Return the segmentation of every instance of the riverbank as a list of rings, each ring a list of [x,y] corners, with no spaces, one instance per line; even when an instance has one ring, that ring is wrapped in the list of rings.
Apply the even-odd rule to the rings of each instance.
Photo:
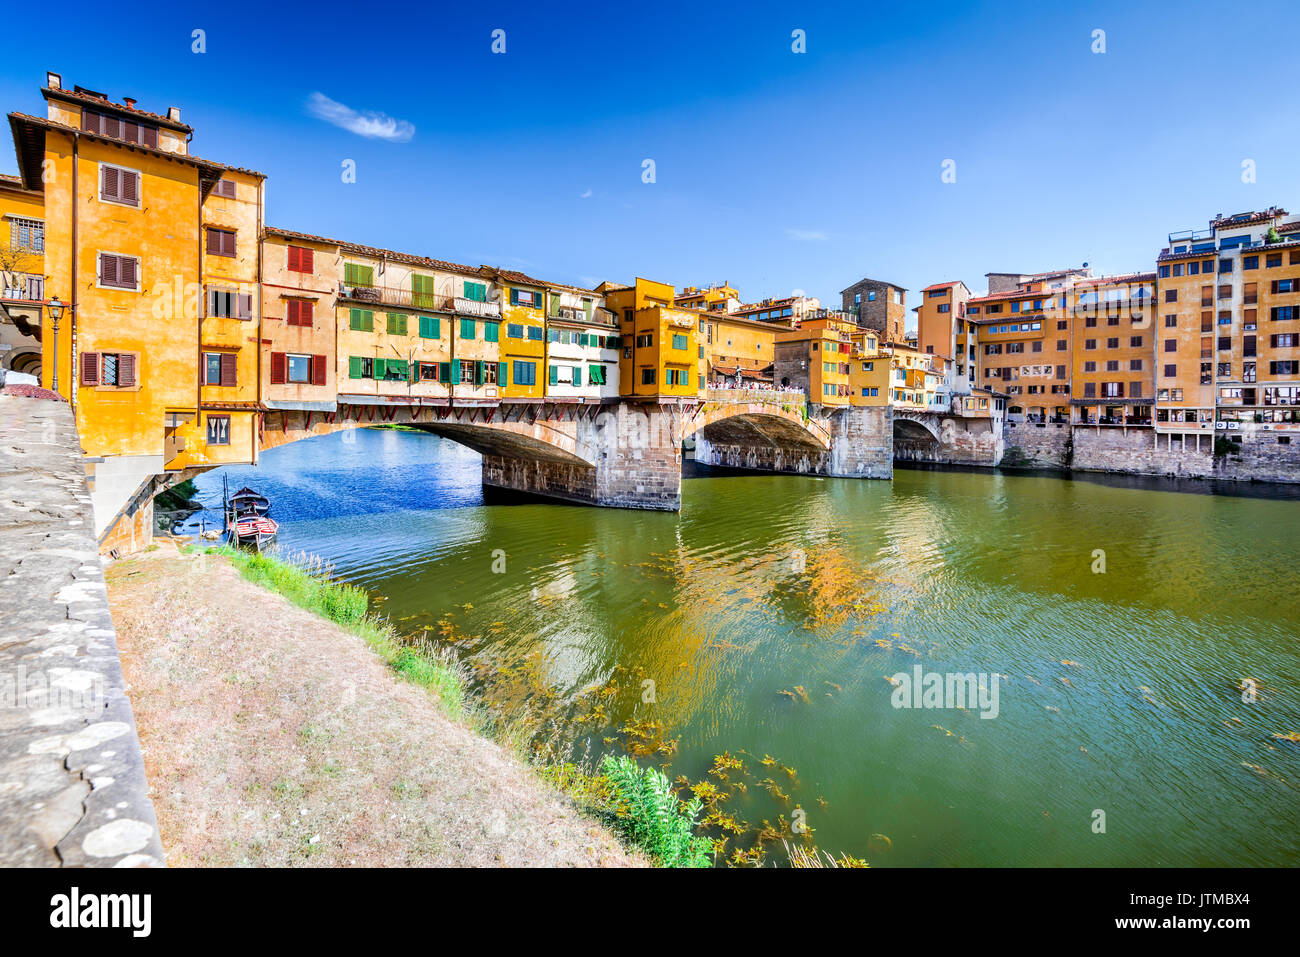
[[[514,755],[449,716],[436,687],[403,679],[363,638],[241,577],[226,556],[210,553],[183,554],[168,540],[156,549],[109,566],[107,585],[167,862],[171,866],[636,866],[644,860],[626,851],[615,836],[548,787]]]

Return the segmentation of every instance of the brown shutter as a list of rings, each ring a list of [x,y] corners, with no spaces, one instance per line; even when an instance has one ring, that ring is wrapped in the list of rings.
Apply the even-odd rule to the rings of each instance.
[[[141,129],[140,124],[132,122],[127,122],[124,124],[123,137],[128,143],[140,143]]]
[[[118,257],[119,265],[119,281],[122,286],[133,289],[137,286],[136,266],[137,264],[135,258],[122,256]]]
[[[209,255],[219,255],[221,247],[220,235],[218,230],[209,227],[206,231],[206,253]]]
[[[286,381],[286,353],[274,352],[271,355],[271,384],[284,384]]]
[[[155,126],[142,126],[142,134],[141,141],[145,146],[155,149],[158,147],[158,131]]]
[[[232,387],[236,385],[237,360],[237,355],[233,353],[223,353],[220,357],[220,385],[224,387]]]
[[[118,371],[118,383],[119,387],[134,387],[136,384],[136,369],[135,371],[136,357],[132,354],[120,354],[118,360],[119,364]]]
[[[119,272],[118,267],[118,257],[110,254],[100,253],[100,283],[106,285],[117,285],[119,281],[118,276]]]
[[[120,182],[120,198],[122,202],[138,205],[139,189],[139,175],[134,172],[122,171]]]
[[[81,357],[81,385],[86,386],[96,386],[99,381],[99,354],[95,352],[82,352]]]
[[[326,355],[313,355],[310,362],[311,368],[311,380],[314,385],[326,385]]]
[[[94,111],[87,109],[83,109],[82,114],[82,129],[87,132],[96,133],[100,132],[100,114]]]
[[[114,167],[102,166],[101,198],[118,201],[121,197],[120,184],[120,171]]]

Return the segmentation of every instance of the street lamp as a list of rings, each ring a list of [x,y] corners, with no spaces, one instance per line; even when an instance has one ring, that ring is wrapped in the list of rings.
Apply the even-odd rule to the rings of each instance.
[[[53,358],[52,377],[52,391],[58,393],[58,363],[59,359],[58,342],[58,336],[59,322],[62,317],[66,307],[56,295],[46,304],[52,324],[53,340],[52,354]]]

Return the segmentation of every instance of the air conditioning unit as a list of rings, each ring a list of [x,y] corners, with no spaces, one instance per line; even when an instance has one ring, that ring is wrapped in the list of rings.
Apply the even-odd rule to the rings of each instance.
[[[1228,423],[1221,421],[1215,423],[1215,428],[1219,430],[1226,430]]]

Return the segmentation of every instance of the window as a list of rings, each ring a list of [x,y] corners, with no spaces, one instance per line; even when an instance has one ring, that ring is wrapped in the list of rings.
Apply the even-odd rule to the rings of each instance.
[[[110,137],[154,149],[158,147],[158,128],[150,124],[138,122],[95,110],[82,109],[81,125],[82,131]]]
[[[109,353],[87,352],[81,355],[81,373],[80,384],[84,386],[100,386],[124,388],[133,388],[137,385],[136,368],[136,355],[132,353]]]
[[[140,203],[140,173],[135,170],[107,164],[100,164],[100,201],[138,207]]]
[[[605,366],[600,365],[592,365],[588,367],[588,377],[591,384],[598,385],[603,385],[607,383]]]
[[[471,301],[480,302],[486,302],[487,298],[487,289],[486,284],[465,280],[463,283],[464,298]]]
[[[306,384],[312,382],[312,355],[288,354],[286,358],[286,378],[289,383]],[[325,371],[321,362],[321,372]]]
[[[1272,307],[1270,311],[1270,317],[1271,321],[1288,321],[1300,318],[1300,306],[1283,306],[1279,307]]]
[[[304,273],[312,273],[314,268],[314,252],[311,248],[289,245],[287,249],[289,271]]]
[[[513,365],[512,374],[514,383],[518,385],[536,385],[536,363],[525,361],[514,361]]]
[[[349,328],[354,331],[373,332],[373,312],[369,310],[365,310],[352,308],[349,314]]]
[[[655,384],[656,378],[656,370],[651,368],[642,369],[641,380],[642,385],[648,385]]]
[[[355,287],[373,287],[374,270],[372,266],[353,263],[344,263],[344,285]]]
[[[238,292],[234,290],[215,288],[210,287],[207,292],[207,316],[217,318],[232,318],[247,320],[252,318],[252,295]]]
[[[1293,375],[1300,374],[1300,361],[1296,360],[1275,360],[1270,362],[1270,373],[1276,375]]]
[[[636,336],[635,342],[636,348],[647,348],[653,345],[653,335],[648,333]]]
[[[1165,303],[1177,302],[1177,289],[1169,289],[1165,291]]]
[[[463,318],[460,321],[460,338],[468,340],[473,340],[476,336],[476,320]]]
[[[1233,259],[1220,259],[1219,261],[1218,270],[1220,274],[1229,273],[1233,271]]]
[[[510,291],[510,304],[515,305],[537,307],[541,307],[541,294],[537,292],[512,288]]]
[[[138,290],[139,276],[139,260],[135,257],[106,253],[99,253],[99,284],[104,287],[134,290]]]
[[[286,321],[288,325],[312,327],[314,302],[310,300],[298,299],[286,299]]]
[[[1164,316],[1164,326],[1167,328],[1177,328],[1177,316],[1172,314]]]
[[[530,326],[526,326],[527,340],[541,341],[543,339],[544,331],[541,326]]]
[[[1097,347],[1097,339],[1086,339],[1084,345],[1085,350],[1095,350]]]
[[[1280,267],[1282,264],[1282,253],[1267,254],[1265,264],[1266,268],[1271,268]]]
[[[230,415],[206,415],[207,445],[230,445]]]
[[[1134,358],[1129,361],[1130,371],[1139,371],[1143,369],[1143,364],[1144,360],[1140,358]]]
[[[419,331],[419,337],[427,339],[436,339],[440,338],[440,317],[422,316],[418,316]]]
[[[227,257],[236,257],[236,231],[222,229],[208,226],[206,230],[206,251],[208,255]]]
[[[387,317],[386,330],[389,335],[406,335],[408,331],[408,319],[407,315],[398,313],[388,313]]]
[[[1243,270],[1257,270],[1259,266],[1259,255],[1243,257]]]
[[[374,359],[369,357],[350,356],[349,361],[349,376],[354,379],[374,377]],[[273,353],[273,370],[272,381],[275,381],[275,366]]]
[[[217,197],[233,199],[237,197],[236,187],[236,183],[231,179],[223,177],[217,181],[212,190],[212,195]]]
[[[1172,364],[1167,364],[1163,366],[1162,376],[1168,378],[1176,378],[1177,376],[1176,365]]]
[[[418,372],[420,381],[439,381],[439,364],[432,362],[420,362],[418,365]]]
[[[1164,351],[1170,353],[1177,351],[1177,340],[1173,339],[1166,339],[1164,342]]]
[[[672,339],[672,348],[676,350],[684,350],[687,348],[688,344],[687,336],[683,334],[673,334]]]
[[[1143,336],[1132,336],[1130,339],[1130,347],[1135,348],[1140,348],[1143,344]]]
[[[521,324],[511,323],[507,325],[507,336],[510,338],[523,339],[525,335],[524,330],[524,326]]]
[[[39,253],[44,251],[44,225],[42,221],[16,217],[11,217],[10,222],[10,247],[16,250],[26,250]]]
[[[236,377],[237,357],[235,353],[204,353],[204,385],[231,387],[236,386]]]

